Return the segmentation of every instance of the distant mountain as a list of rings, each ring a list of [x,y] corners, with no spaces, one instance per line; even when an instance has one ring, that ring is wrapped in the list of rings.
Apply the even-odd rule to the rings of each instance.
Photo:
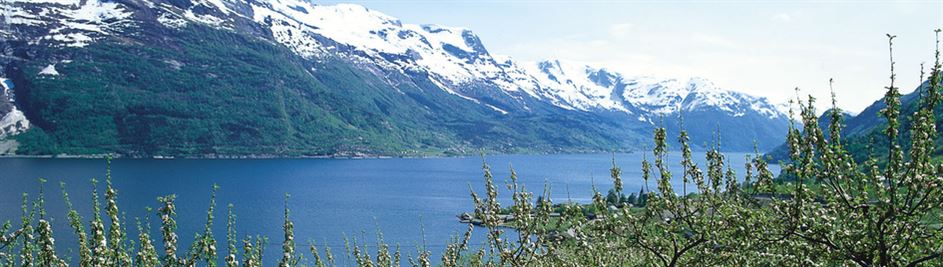
[[[858,114],[853,116],[847,113],[843,113],[843,129],[841,133],[846,147],[859,163],[868,157],[868,147],[871,146],[876,156],[883,159],[887,154],[889,141],[883,132],[887,127],[887,121],[879,112],[886,107],[885,100],[881,99],[876,101]],[[919,110],[921,97],[929,91],[929,82],[925,82],[912,92],[901,96],[901,110],[900,143],[905,151],[911,146],[910,129],[912,121],[911,116]],[[788,149],[784,143],[767,154],[773,161],[788,161]],[[823,113],[819,119],[819,125],[827,135],[831,120],[830,110]],[[936,113],[936,129],[943,129],[943,107],[937,107]],[[937,149],[933,154],[939,157],[943,157],[943,134],[936,137]]]
[[[868,145],[871,145],[876,156],[886,158],[889,142],[883,133],[887,126],[887,122],[879,113],[886,105],[880,99],[853,118],[848,120],[847,130],[842,134],[846,135],[847,147],[858,162],[866,159],[868,155]],[[901,96],[900,140],[899,141],[904,151],[909,151],[911,144],[911,133],[912,117],[920,108],[922,96],[926,94],[930,88],[930,82],[923,82],[914,92]],[[937,157],[943,157],[943,135],[938,134],[935,140],[936,150],[932,153]],[[938,106],[935,111],[936,125],[937,130],[943,129],[943,106]]]
[[[764,99],[720,88],[703,78],[669,79],[633,76],[557,59],[531,63],[490,54],[477,35],[468,29],[430,25],[414,25],[357,5],[319,5],[297,0],[13,0],[1,2],[0,51],[3,75],[15,85],[15,106],[22,110],[32,129],[14,137],[20,144],[16,154],[91,154],[115,152],[133,156],[173,155],[186,156],[251,156],[468,154],[483,149],[499,152],[562,152],[633,150],[649,145],[652,127],[664,125],[676,133],[682,120],[695,145],[707,144],[719,131],[723,150],[752,151],[754,140],[762,150],[777,145],[786,131],[787,119],[779,107]]]
[[[681,125],[691,134],[693,144],[702,146],[712,142],[715,133],[720,134],[722,147],[727,150],[752,151],[755,142],[765,151],[782,138],[788,119],[781,106],[771,104],[768,100],[720,88],[704,78],[676,79],[659,79],[648,77],[631,77],[601,69],[554,60],[540,62],[524,68],[533,74],[535,87],[528,88],[522,83],[521,88],[532,91],[547,101],[564,108],[599,113],[617,113],[634,117],[639,123],[667,127],[675,137]]]

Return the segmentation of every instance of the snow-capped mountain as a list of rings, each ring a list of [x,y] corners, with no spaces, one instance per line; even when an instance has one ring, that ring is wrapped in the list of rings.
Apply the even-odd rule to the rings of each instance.
[[[5,57],[1,61],[8,69],[31,65],[56,68],[74,60],[71,55],[100,43],[174,48],[180,33],[198,26],[224,33],[251,37],[289,50],[300,58],[307,72],[314,76],[338,62],[351,66],[378,80],[395,93],[412,98],[421,109],[447,113],[449,109],[435,111],[436,104],[480,106],[492,116],[511,123],[536,118],[553,121],[552,117],[581,120],[580,127],[617,127],[623,127],[644,137],[655,124],[676,127],[678,117],[683,116],[694,140],[706,142],[717,128],[732,125],[741,127],[733,137],[745,140],[724,140],[729,149],[740,150],[751,148],[755,138],[764,147],[766,138],[778,139],[786,128],[786,116],[769,100],[719,88],[704,78],[672,79],[634,76],[611,71],[603,66],[588,66],[563,60],[520,62],[510,57],[490,54],[480,39],[469,29],[431,25],[409,24],[377,11],[353,4],[320,5],[300,0],[10,0],[0,3],[4,24],[0,29]],[[53,76],[39,72],[25,73],[22,83],[40,75]],[[168,60],[176,63],[169,66],[177,70],[186,65],[178,60]],[[691,120],[699,117],[710,118],[700,126]],[[458,138],[481,139],[457,132]],[[552,127],[568,127],[572,122]],[[516,129],[517,133],[534,130]],[[630,148],[640,145],[622,144]]]
[[[589,66],[552,60],[529,65],[529,71],[537,81],[530,90],[543,90],[545,96],[552,97],[556,104],[563,107],[588,111],[595,110],[604,110],[621,111],[631,114],[640,112],[640,120],[650,121],[658,116],[668,116],[679,113],[712,110],[724,112],[735,117],[743,116],[747,113],[755,113],[767,116],[771,119],[780,119],[786,116],[766,99],[719,88],[705,78],[695,77],[687,79],[661,79],[650,77],[633,77]],[[523,88],[530,84],[522,84]]]
[[[287,45],[300,54],[308,56],[333,55],[332,47],[319,44],[315,37],[306,38],[311,32],[349,46],[367,55],[364,59],[373,62],[378,58],[387,59],[379,63],[408,71],[422,70],[430,73],[440,82],[443,89],[464,97],[460,89],[452,89],[467,83],[488,82],[507,92],[520,92],[552,103],[563,108],[587,111],[606,110],[629,112],[636,108],[657,116],[666,116],[681,111],[714,108],[739,116],[747,112],[758,112],[775,119],[785,116],[766,100],[719,88],[703,77],[684,80],[626,76],[599,68],[573,63],[566,64],[556,60],[533,63],[519,63],[506,56],[491,56],[474,32],[467,29],[432,25],[405,24],[397,19],[359,5],[344,4],[329,6],[312,5],[302,1],[275,0],[253,6],[255,20],[270,25],[275,39]]]

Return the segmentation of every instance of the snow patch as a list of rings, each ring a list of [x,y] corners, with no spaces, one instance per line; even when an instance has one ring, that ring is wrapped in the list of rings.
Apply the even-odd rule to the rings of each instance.
[[[79,4],[82,0],[13,0],[13,2],[28,2],[37,3],[56,4],[69,6],[71,5],[75,5]]]
[[[89,45],[94,39],[84,33],[74,32],[76,33],[60,34],[51,35],[45,37],[45,39],[57,41],[68,47],[83,47]]]
[[[170,28],[178,29],[181,28],[186,27],[188,22],[184,19],[177,17],[170,13],[162,13],[157,19],[158,22]]]
[[[3,115],[0,119],[0,139],[5,139],[6,137],[22,133],[29,129],[30,123],[26,118],[24,114],[14,106],[10,111]]]
[[[225,20],[211,15],[205,14],[197,14],[190,10],[186,10],[183,15],[187,18],[194,21],[218,27],[222,26]]]
[[[221,12],[228,15],[229,14],[233,12],[225,5],[225,3],[221,0],[205,0],[201,2],[208,3],[209,5],[217,7],[220,11]]]
[[[501,109],[495,106],[488,104],[484,104],[488,107],[496,111],[497,111],[503,115],[506,115],[510,113],[505,110]]]
[[[467,29],[458,27],[447,27],[439,25],[430,24],[420,25],[422,30],[429,34],[426,36],[431,36],[434,42],[444,45],[447,44],[457,47],[462,50],[471,52],[475,50],[469,46],[464,38],[465,32],[471,32]],[[407,25],[407,27],[413,28],[417,25]]]
[[[84,47],[94,40],[114,33],[130,24],[130,19],[133,13],[119,3],[100,0],[8,0],[0,2],[0,8],[5,16],[4,22],[14,27],[21,27],[41,33],[28,42],[38,45],[42,41],[50,42],[52,46],[67,47]]]
[[[132,13],[123,9],[118,3],[110,2],[103,3],[98,0],[87,0],[84,5],[79,6],[79,8],[74,10],[66,10],[65,13],[70,19],[77,21],[82,21],[101,25],[105,20],[118,19],[124,19],[130,17]]]
[[[0,77],[0,87],[1,85],[4,91],[2,92],[6,93],[13,89],[14,85],[13,85],[12,81],[6,78]]]
[[[455,95],[462,98],[473,102],[480,105],[480,101],[476,99],[463,95],[453,90],[449,87],[438,81],[434,79],[430,79],[430,81],[438,87],[453,95]]]
[[[51,64],[43,68],[39,73],[39,75],[45,75],[58,76],[59,74],[55,67],[55,64]]]

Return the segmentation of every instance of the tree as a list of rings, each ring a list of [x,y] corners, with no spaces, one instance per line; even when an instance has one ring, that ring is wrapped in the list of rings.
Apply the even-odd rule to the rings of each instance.
[[[622,201],[625,203],[628,203],[637,206],[638,197],[637,197],[636,193],[632,193]]]
[[[805,131],[791,130],[788,138],[792,162],[783,169],[795,177],[791,199],[776,201],[769,210],[771,215],[785,218],[780,226],[781,236],[801,243],[820,257],[815,259],[838,265],[853,263],[863,266],[917,266],[932,261],[938,264],[943,252],[943,229],[937,224],[941,219],[939,213],[943,203],[943,164],[932,162],[932,153],[936,149],[934,141],[938,133],[935,127],[936,119],[934,113],[941,98],[941,69],[938,48],[929,80],[929,91],[922,97],[919,111],[912,115],[910,151],[904,151],[900,136],[900,93],[895,85],[894,65],[892,44],[895,36],[887,35],[890,48],[891,76],[884,99],[886,106],[880,113],[887,121],[885,132],[889,152],[882,167],[874,157],[859,165],[845,148],[840,138],[839,111],[833,107],[830,130],[834,140],[825,140],[822,130],[817,127],[812,97],[807,105],[800,105],[802,119]]]
[[[606,199],[606,201],[607,205],[616,206],[621,205],[621,201],[623,197],[614,190],[616,189],[610,189],[607,194]]]
[[[648,196],[643,187],[643,189],[640,190],[635,206],[640,207],[645,207],[647,204],[648,200]]]

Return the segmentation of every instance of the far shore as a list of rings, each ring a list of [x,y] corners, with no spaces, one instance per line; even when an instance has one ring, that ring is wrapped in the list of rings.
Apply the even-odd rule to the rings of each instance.
[[[7,158],[40,159],[105,159],[109,157],[116,159],[165,159],[169,160],[176,159],[391,159],[395,158],[410,159],[437,158],[452,158],[490,156],[519,155],[562,155],[569,154],[580,155],[603,154],[628,154],[640,151],[621,150],[623,151],[596,151],[588,150],[586,151],[531,152],[514,153],[486,152],[482,154],[455,154],[449,155],[445,154],[415,155],[359,154],[352,155],[346,154],[322,155],[276,155],[268,154],[246,155],[220,155],[216,154],[202,155],[168,156],[164,155],[138,156],[115,154],[83,154],[75,155],[69,154],[47,155],[0,155],[0,159]],[[753,153],[756,151],[725,151],[722,153]]]

